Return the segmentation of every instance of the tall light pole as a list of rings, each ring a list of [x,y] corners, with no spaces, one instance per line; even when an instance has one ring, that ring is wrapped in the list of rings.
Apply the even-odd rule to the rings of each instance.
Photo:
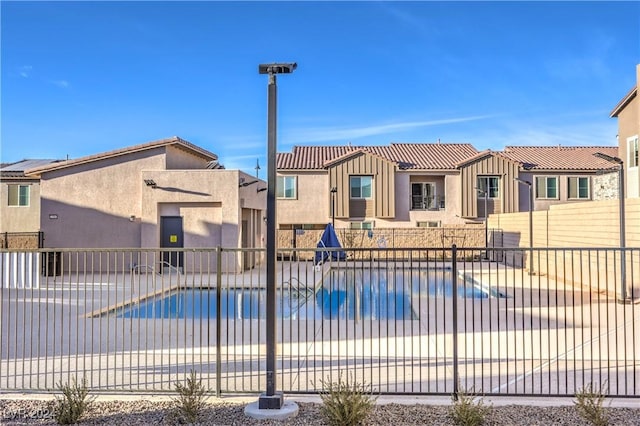
[[[283,392],[276,392],[276,345],[277,341],[276,330],[277,321],[276,316],[276,271],[277,267],[276,260],[276,148],[277,142],[276,133],[277,95],[276,74],[290,74],[298,67],[296,63],[259,64],[259,74],[268,74],[268,160],[267,210],[266,243],[267,247],[266,260],[266,341],[266,392],[259,397],[259,409],[281,409],[283,404]]]
[[[332,225],[335,229],[335,198],[337,191],[337,187],[332,187],[330,191],[331,195],[331,209],[332,221]]]
[[[533,201],[532,182],[528,181],[518,178],[514,178],[518,183],[526,185],[528,188],[528,199],[529,221],[529,236],[530,260],[529,275],[533,275],[533,218],[532,214],[533,210]]]
[[[626,292],[626,256],[625,249],[626,245],[625,230],[625,208],[624,185],[624,173],[623,160],[617,157],[610,156],[601,152],[597,152],[592,155],[615,164],[618,171],[618,181],[619,191],[618,195],[619,201],[619,240],[621,252],[621,267],[620,269],[621,273],[620,302],[624,303],[628,302]]]

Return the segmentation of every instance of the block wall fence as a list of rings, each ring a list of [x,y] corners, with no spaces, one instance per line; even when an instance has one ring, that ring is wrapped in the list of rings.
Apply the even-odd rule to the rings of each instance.
[[[563,280],[564,282],[585,285],[602,291],[615,292],[620,283],[621,251],[601,252],[596,253],[588,248],[620,248],[619,200],[604,200],[599,201],[557,205],[551,206],[549,210],[533,212],[533,248],[533,256],[526,256],[521,260],[525,265],[516,265],[531,269],[536,273]],[[640,246],[640,199],[625,199],[625,236],[627,249],[624,253],[627,281],[637,282],[640,275],[640,259],[638,254]],[[489,228],[502,228],[504,247],[529,248],[529,212],[516,213],[492,215],[489,218]],[[563,248],[584,248],[584,250],[558,250]],[[573,271],[581,271],[579,276]],[[605,289],[601,283],[607,283]],[[611,275],[617,279],[611,280]]]

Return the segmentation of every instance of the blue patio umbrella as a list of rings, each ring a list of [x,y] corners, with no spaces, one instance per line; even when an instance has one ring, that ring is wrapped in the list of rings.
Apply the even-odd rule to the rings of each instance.
[[[330,258],[333,260],[342,260],[346,259],[346,253],[342,250],[331,250],[334,249],[340,249],[342,248],[336,233],[331,223],[328,223],[317,245],[317,248],[325,250],[317,250],[315,255],[314,264],[318,265]]]

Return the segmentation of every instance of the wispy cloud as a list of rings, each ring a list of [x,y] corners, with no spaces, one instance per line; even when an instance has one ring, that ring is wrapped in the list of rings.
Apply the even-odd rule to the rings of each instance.
[[[491,115],[461,117],[437,120],[406,122],[358,127],[346,128],[345,127],[309,128],[292,130],[288,135],[288,139],[294,140],[298,143],[308,143],[334,141],[349,141],[364,137],[393,133],[398,133],[424,127],[442,125],[481,120],[494,117]]]
[[[26,65],[19,67],[18,70],[19,75],[24,78],[28,78],[30,77],[33,70],[33,67],[30,65]]]
[[[60,88],[68,88],[70,87],[70,83],[68,81],[64,80],[53,80],[55,81],[51,81],[51,83]]]
[[[436,26],[426,18],[423,16],[416,16],[416,14],[406,11],[400,6],[391,2],[378,2],[375,4],[403,25],[403,27],[412,29],[413,31],[422,36],[426,36],[430,37],[437,34],[438,31]]]
[[[537,122],[512,121],[498,123],[490,128],[478,129],[470,141],[480,150],[488,148],[501,151],[506,145],[531,146],[552,146],[556,145],[571,146],[607,146],[616,145],[617,122],[608,120],[606,115],[604,119],[576,120],[567,123]]]

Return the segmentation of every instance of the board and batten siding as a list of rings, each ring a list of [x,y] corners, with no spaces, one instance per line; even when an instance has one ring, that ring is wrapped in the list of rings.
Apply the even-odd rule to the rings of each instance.
[[[372,215],[381,218],[395,218],[395,180],[396,164],[382,158],[365,153],[361,153],[334,164],[328,168],[329,176],[329,188],[336,187],[338,190],[335,197],[335,213],[337,218],[346,219],[354,217],[363,218],[363,214],[368,216]],[[372,176],[372,199],[361,205],[350,200],[350,176]]]
[[[518,211],[519,195],[518,187],[519,183],[515,179],[519,174],[519,164],[513,161],[494,155],[488,155],[484,157],[466,164],[460,167],[462,189],[461,194],[461,217],[480,217],[478,204],[485,201],[477,193],[476,189],[478,176],[500,176],[499,199],[495,199],[492,207],[488,202],[488,209],[490,214],[493,207],[493,212],[509,213]]]

